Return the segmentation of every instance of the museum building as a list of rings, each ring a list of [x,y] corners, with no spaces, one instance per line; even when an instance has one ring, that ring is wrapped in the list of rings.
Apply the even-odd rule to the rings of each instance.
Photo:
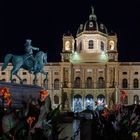
[[[38,74],[38,79],[37,84],[42,87],[47,88],[50,94],[52,102],[52,106],[55,108],[57,105],[62,103],[62,110],[66,111],[70,111],[79,112],[87,108],[92,110],[97,108],[97,107],[101,108],[105,106],[107,107],[111,104],[120,104],[120,95],[121,91],[126,92],[127,96],[124,103],[127,105],[134,104],[140,104],[140,66],[140,62],[119,62],[118,59],[117,40],[118,42],[117,34],[109,31],[103,23],[98,22],[97,16],[95,15],[93,7],[91,9],[91,13],[89,17],[85,23],[80,25],[77,31],[76,37],[74,38],[71,33],[64,34],[62,39],[62,43],[61,62],[54,62],[52,63],[48,62],[44,67],[44,71],[48,73],[48,81],[46,81],[45,76],[41,74]],[[18,73],[23,80],[23,84],[33,85],[33,81],[34,75],[25,70],[21,69]],[[0,80],[4,82],[9,82],[10,72],[12,68],[12,64],[9,63],[8,68],[4,71],[0,71]],[[15,75],[13,78],[13,83],[20,83]],[[1,62],[0,69],[1,69],[2,64]]]

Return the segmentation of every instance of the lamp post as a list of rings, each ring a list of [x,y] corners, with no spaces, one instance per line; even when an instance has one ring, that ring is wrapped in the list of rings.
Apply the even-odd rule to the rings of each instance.
[[[62,104],[61,108],[63,111],[64,107],[64,99],[63,95],[64,97],[63,92],[63,82],[61,82],[61,87],[60,85],[61,91],[61,106]]]
[[[116,83],[115,86],[115,104],[118,104],[118,87]]]
[[[45,84],[46,82],[45,89],[48,90],[48,72],[46,72],[46,80]]]

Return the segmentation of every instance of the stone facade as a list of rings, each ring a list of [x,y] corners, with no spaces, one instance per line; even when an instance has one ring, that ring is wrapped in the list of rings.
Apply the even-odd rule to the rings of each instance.
[[[117,37],[116,33],[111,32],[109,33],[105,26],[97,21],[97,18],[92,8],[92,11],[88,20],[83,24],[81,24],[77,32],[75,39],[70,33],[63,35],[63,43],[61,55],[61,62],[53,63],[48,63],[44,68],[45,72],[48,72],[48,83],[46,83],[44,75],[38,74],[38,85],[42,87],[48,87],[48,90],[51,96],[53,108],[62,102],[62,110],[67,111],[73,111],[77,112],[89,107],[92,109],[96,109],[96,100],[102,105],[107,107],[110,103],[110,99],[113,99],[115,103],[120,103],[120,90],[123,90],[128,94],[125,104],[139,104],[140,102],[139,97],[140,99],[140,62],[118,62]],[[25,84],[33,85],[33,75],[29,73],[25,70],[21,69],[18,73],[23,80]],[[0,80],[7,82],[9,82],[10,72],[12,68],[12,64],[9,64],[6,70],[0,72]],[[18,78],[14,77],[13,81],[19,83]],[[0,69],[1,69],[2,64],[1,62]]]

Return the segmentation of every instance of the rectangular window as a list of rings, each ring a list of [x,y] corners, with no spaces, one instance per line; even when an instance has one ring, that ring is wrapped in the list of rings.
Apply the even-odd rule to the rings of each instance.
[[[59,75],[59,72],[54,72],[54,75]]]
[[[136,75],[138,75],[138,72],[133,73]]]
[[[104,69],[98,69],[99,74],[100,73],[103,73]]]
[[[94,44],[93,40],[89,40],[88,45],[88,46],[89,49],[93,49],[94,48]]]
[[[92,72],[92,69],[87,69],[87,72],[90,73]]]
[[[80,69],[75,69],[75,72],[78,73],[80,72]]]
[[[5,75],[5,72],[1,72],[1,75]]]
[[[27,75],[27,72],[24,72],[21,74],[26,75]]]
[[[127,75],[127,72],[123,72],[123,75]]]

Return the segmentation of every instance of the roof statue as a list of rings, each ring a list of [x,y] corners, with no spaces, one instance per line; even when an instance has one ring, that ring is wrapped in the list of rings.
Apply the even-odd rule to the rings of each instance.
[[[95,20],[96,22],[97,18],[94,12],[94,8],[95,7],[91,6],[91,13],[89,17],[90,20]]]
[[[33,52],[34,50],[38,51],[40,49],[36,47],[33,47],[31,44],[32,40],[28,39],[27,38],[25,45],[24,43],[25,48],[25,52],[27,52],[23,55],[19,55],[7,54],[4,59],[4,62],[2,66],[2,71],[4,71],[7,67],[9,62],[11,61],[13,67],[10,74],[10,80],[12,83],[13,79],[13,75],[17,76],[17,77],[20,81],[20,83],[24,83],[23,82],[19,75],[18,76],[18,71],[22,68],[29,71],[31,74],[31,71],[34,75],[34,84],[36,84],[37,80],[37,75],[38,73],[42,73],[42,74],[46,75],[46,80],[48,80],[47,76],[47,72],[46,74],[43,69],[45,64],[47,63],[47,53],[45,53],[42,51],[37,52],[35,56],[34,56]]]
[[[91,7],[92,15],[94,15],[94,9],[92,5]]]

